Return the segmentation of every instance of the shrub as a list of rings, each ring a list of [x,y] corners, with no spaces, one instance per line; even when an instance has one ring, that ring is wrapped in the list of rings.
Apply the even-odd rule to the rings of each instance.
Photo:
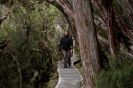
[[[95,88],[133,88],[133,74],[132,76],[133,70],[133,66],[132,62],[133,63],[132,59],[129,58],[124,52],[120,52],[120,53],[117,58],[117,59],[113,57],[114,56],[109,57],[109,63],[105,63],[107,70],[103,69],[102,70],[96,80],[96,84]]]

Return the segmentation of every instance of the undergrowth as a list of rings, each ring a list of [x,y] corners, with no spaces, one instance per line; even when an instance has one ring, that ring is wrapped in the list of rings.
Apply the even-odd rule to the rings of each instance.
[[[120,52],[118,56],[116,58],[112,56],[107,57],[109,58],[109,62],[105,63],[106,70],[104,69],[103,68],[96,80],[96,84],[95,88],[133,88],[133,74],[132,76],[133,70],[133,59],[129,57],[126,53],[122,52]]]

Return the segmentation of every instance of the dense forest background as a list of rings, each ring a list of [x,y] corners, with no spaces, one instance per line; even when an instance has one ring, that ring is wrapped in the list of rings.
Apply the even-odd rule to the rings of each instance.
[[[0,26],[0,40],[1,44],[0,49],[0,84],[1,88],[17,88],[21,87],[26,88],[31,88],[35,87],[36,88],[40,85],[47,86],[42,84],[45,83],[49,81],[51,77],[55,76],[55,72],[57,67],[57,63],[58,57],[56,54],[57,53],[56,44],[59,43],[59,39],[62,32],[61,31],[62,27],[66,28],[65,27],[65,21],[62,15],[56,8],[49,4],[45,2],[37,1],[36,2],[32,1],[24,1],[26,2],[18,1],[6,1],[2,0],[0,6],[0,17],[4,17],[5,13],[7,15],[6,20],[4,20]]]
[[[132,76],[133,70],[133,30],[133,0],[0,0],[0,87],[3,88],[46,88],[52,88],[54,82],[50,82],[54,76],[56,80],[57,75],[56,70],[58,61],[61,57],[57,54],[58,50],[58,46],[59,40],[62,35],[63,30],[67,30],[68,29],[71,33],[76,43],[76,47],[75,50],[79,51],[81,59],[83,74],[84,83],[83,87],[88,88],[133,88],[133,81]]]

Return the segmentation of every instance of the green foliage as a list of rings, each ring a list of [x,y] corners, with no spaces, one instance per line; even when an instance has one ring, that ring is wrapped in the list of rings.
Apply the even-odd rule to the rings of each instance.
[[[95,14],[101,17],[101,16],[95,6],[92,6],[94,13]]]
[[[111,56],[110,58],[109,56],[109,63],[107,63],[105,64],[107,69],[108,70],[102,69],[102,70],[97,78],[96,83],[96,84],[95,88],[133,88],[133,74],[132,76],[133,70],[133,60],[128,58],[128,57],[125,53],[121,52],[118,56],[117,59]]]
[[[54,60],[53,61],[53,66],[56,62],[54,59],[58,58],[56,56],[55,44],[58,42],[59,34],[57,30],[55,30],[57,25],[56,21],[58,20],[57,17],[61,15],[60,14],[57,9],[50,5],[49,7],[46,6],[46,2],[44,2],[40,4],[36,3],[35,6],[36,8],[33,10],[31,10],[22,6],[19,2],[17,2],[11,7],[9,17],[4,21],[0,27],[0,42],[1,44],[4,40],[9,39],[13,41],[7,45],[9,46],[6,47],[2,56],[0,59],[0,86],[2,86],[6,88],[19,88],[20,81],[18,69],[16,63],[17,62],[13,60],[12,56],[15,56],[19,63],[22,75],[23,83],[23,88],[33,88],[35,83],[31,83],[31,79],[33,78],[35,72],[38,71],[39,73],[39,82],[41,79],[41,82],[45,82],[49,81],[50,77],[52,77],[52,73],[53,69],[49,64],[50,59]],[[40,43],[43,39],[48,46],[47,48],[49,51],[44,54],[42,54],[42,52],[39,46],[39,41]]]
[[[83,81],[78,80],[80,81],[76,83],[78,84],[77,85],[81,88],[83,85]]]
[[[108,36],[106,31],[102,29],[100,33],[101,36],[107,39],[108,39]]]
[[[80,51],[79,47],[74,47],[75,54],[79,56],[80,58]]]

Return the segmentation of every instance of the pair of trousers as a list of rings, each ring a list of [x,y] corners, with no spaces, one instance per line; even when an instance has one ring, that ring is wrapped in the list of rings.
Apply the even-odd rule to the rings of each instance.
[[[67,63],[70,68],[71,64],[71,50],[66,50],[68,51],[63,50],[64,60],[64,67],[67,67]]]

